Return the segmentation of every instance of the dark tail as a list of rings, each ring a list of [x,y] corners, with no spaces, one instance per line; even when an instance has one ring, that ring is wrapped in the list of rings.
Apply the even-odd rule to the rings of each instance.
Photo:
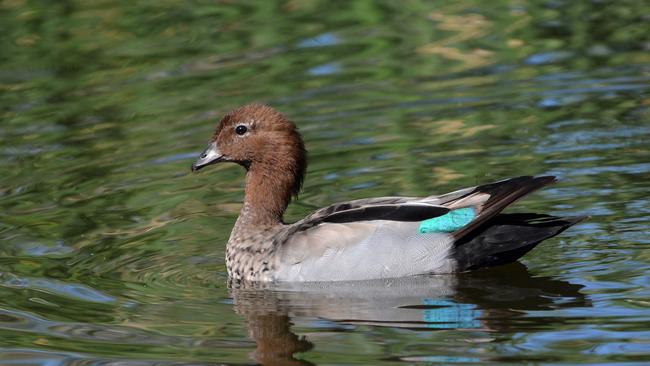
[[[541,176],[537,177],[527,176],[518,177],[479,186],[472,192],[468,196],[483,194],[489,195],[489,198],[480,207],[477,213],[477,217],[468,225],[453,233],[454,237],[458,240],[467,235],[498,214],[505,208],[517,200],[528,194],[545,186],[556,182],[555,176]]]
[[[464,271],[484,267],[488,267],[513,262],[527,253],[542,241],[557,235],[568,228],[584,219],[585,217],[564,218],[541,214],[525,213],[523,214],[499,214],[464,236],[456,244],[453,256],[458,262],[458,271]]]

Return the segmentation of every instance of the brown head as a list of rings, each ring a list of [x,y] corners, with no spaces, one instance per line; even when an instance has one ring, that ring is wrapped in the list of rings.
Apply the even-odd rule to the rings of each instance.
[[[236,162],[247,169],[245,202],[258,210],[265,210],[270,215],[280,218],[293,195],[297,195],[300,190],[306,170],[306,153],[302,139],[294,124],[286,119],[282,114],[268,106],[257,104],[250,104],[238,108],[226,114],[219,122],[209,144],[191,167],[194,172],[206,166],[221,162]]]

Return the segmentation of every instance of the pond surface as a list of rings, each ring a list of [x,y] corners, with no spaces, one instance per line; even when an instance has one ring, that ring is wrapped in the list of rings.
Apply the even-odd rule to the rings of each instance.
[[[178,2],[166,0],[129,2],[97,1],[38,2],[15,0],[0,2],[0,119],[0,365],[51,365],[348,364],[645,364],[650,361],[650,78],[649,8],[645,1],[352,1]],[[271,104],[296,122],[308,145],[310,163],[303,193],[285,216],[289,222],[334,201],[382,195],[426,195],[520,175],[556,174],[561,181],[517,204],[513,211],[529,210],[560,215],[591,215],[590,219],[543,243],[517,264],[466,274],[282,289],[227,289],[223,251],[242,199],[242,168],[224,164],[190,175],[190,163],[204,145],[222,113],[252,100]]]

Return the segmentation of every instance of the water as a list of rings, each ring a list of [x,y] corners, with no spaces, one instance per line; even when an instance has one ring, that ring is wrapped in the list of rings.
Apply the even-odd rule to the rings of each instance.
[[[359,2],[203,2],[143,1],[135,3],[58,1],[41,3],[16,0],[0,3],[0,87],[0,365],[10,365],[350,364],[643,364],[650,361],[649,233],[650,229],[650,136],[648,30],[649,7],[642,1]],[[468,274],[376,282],[275,289],[227,289],[223,250],[242,198],[242,170],[235,166],[215,166],[193,176],[188,169],[222,113],[250,101],[268,102],[297,122],[309,148],[310,164],[303,193],[286,215],[289,222],[331,202],[380,195],[424,195],[525,174],[556,174],[561,182],[512,207],[561,215],[591,215],[590,219],[536,248],[519,264]]]

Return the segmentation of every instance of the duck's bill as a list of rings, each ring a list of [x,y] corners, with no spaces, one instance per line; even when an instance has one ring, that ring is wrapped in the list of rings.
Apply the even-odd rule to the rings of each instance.
[[[216,143],[212,141],[199,156],[193,164],[191,168],[192,172],[195,172],[204,167],[220,162],[223,158],[223,156],[220,152]]]

